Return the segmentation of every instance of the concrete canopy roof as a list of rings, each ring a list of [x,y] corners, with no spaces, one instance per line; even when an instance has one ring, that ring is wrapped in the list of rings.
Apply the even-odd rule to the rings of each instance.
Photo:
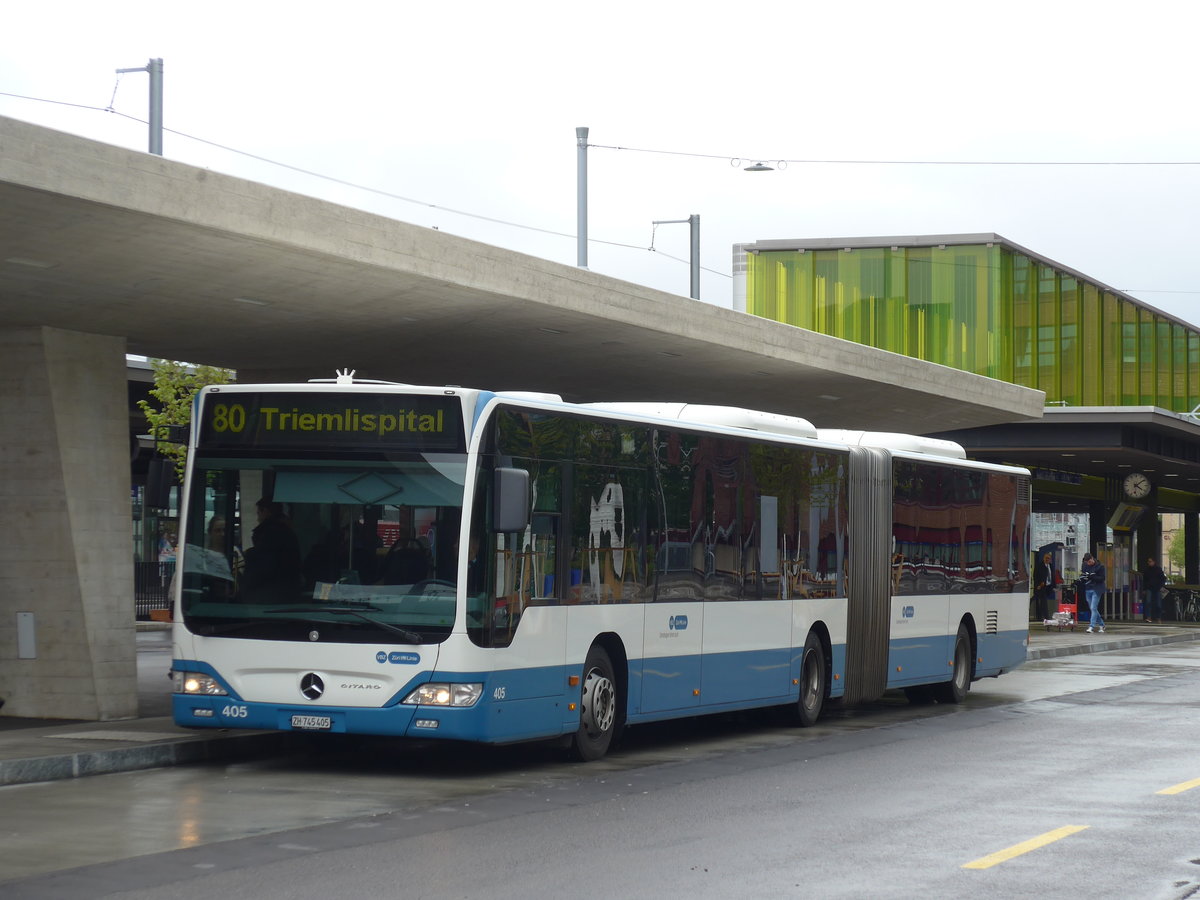
[[[356,369],[359,377],[419,383],[550,391],[573,400],[672,400],[741,406],[803,416],[818,426],[929,432],[1040,418],[1043,393],[870,348],[571,267],[183,164],[0,117],[0,327],[43,326],[125,337],[129,353],[231,367],[248,376],[331,377],[336,366]]]
[[[1048,407],[1039,423],[1015,423],[976,429],[968,433],[948,432],[940,435],[963,444],[973,457],[1008,462],[1033,468],[1043,467],[1099,477],[1123,476],[1131,471],[1146,472],[1157,486],[1195,493],[1200,489],[1200,422],[1190,414],[1181,414],[1151,406],[1113,406],[1105,407]]]

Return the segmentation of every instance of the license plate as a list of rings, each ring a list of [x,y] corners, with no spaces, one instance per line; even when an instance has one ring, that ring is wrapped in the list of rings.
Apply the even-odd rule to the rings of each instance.
[[[331,717],[325,716],[301,715],[293,715],[291,718],[291,726],[293,729],[308,730],[329,730],[332,726],[332,721]]]

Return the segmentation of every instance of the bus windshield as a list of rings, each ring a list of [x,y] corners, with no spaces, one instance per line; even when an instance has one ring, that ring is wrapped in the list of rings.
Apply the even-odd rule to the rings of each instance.
[[[240,638],[368,643],[428,643],[445,639],[455,618],[457,543],[462,514],[466,460],[459,453],[410,453],[390,459],[303,461],[275,458],[197,458],[194,467],[180,559],[182,608],[185,624],[193,633]]]

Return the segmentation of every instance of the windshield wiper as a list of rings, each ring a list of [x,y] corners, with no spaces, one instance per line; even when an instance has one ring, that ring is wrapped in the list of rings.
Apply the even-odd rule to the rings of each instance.
[[[420,644],[424,643],[424,639],[418,634],[367,615],[359,610],[381,611],[378,607],[363,603],[362,607],[350,608],[339,606],[317,607],[313,606],[272,609],[264,611],[274,614],[321,613],[340,615],[350,615],[384,630],[401,636],[407,643]],[[321,621],[309,618],[309,621]]]

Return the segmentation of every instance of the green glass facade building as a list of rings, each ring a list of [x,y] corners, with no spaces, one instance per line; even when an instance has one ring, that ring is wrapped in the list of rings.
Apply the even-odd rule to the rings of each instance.
[[[1200,329],[1104,284],[991,233],[892,237],[762,241],[734,246],[734,307],[756,316],[1044,392],[1047,404],[1041,420],[934,434],[961,443],[971,457],[1027,466],[1033,473],[1035,512],[1088,514],[1089,547],[1110,555],[1112,609],[1122,618],[1132,615],[1137,594],[1136,570],[1146,556],[1162,556],[1161,512],[1183,514],[1187,582],[1200,589]],[[1152,485],[1149,493],[1131,497],[1126,486],[1132,473]]]
[[[1129,296],[992,234],[902,238],[759,242],[735,247],[735,272],[745,253],[744,311],[755,315],[892,352],[1044,391],[1048,407],[1152,406],[1183,414],[1200,406],[1200,331]]]

